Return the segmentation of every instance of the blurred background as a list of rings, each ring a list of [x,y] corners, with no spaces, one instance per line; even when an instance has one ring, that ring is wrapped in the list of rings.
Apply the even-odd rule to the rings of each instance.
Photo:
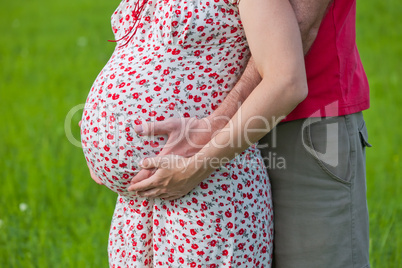
[[[65,120],[70,110],[78,104],[83,104],[94,79],[108,60],[114,48],[114,43],[109,43],[106,39],[113,39],[109,18],[120,1],[71,0],[67,1],[33,0],[2,1],[0,13],[0,115],[4,123],[0,128],[0,267],[107,267],[107,247],[108,231],[116,198],[115,194],[91,180],[81,149],[73,145],[66,137],[66,129],[79,141],[79,129],[77,124],[81,116],[81,110],[72,116],[71,124],[65,129]],[[371,87],[371,109],[364,113],[372,146],[367,151],[367,173],[371,236],[370,240],[371,262],[373,267],[402,267],[402,154],[402,64],[402,2],[398,0],[358,0],[357,41]]]

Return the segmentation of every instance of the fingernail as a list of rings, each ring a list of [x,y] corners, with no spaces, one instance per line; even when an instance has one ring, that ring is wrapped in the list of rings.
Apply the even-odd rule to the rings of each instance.
[[[142,134],[143,132],[143,128],[141,124],[139,125],[135,125],[134,127],[134,131],[138,134]]]

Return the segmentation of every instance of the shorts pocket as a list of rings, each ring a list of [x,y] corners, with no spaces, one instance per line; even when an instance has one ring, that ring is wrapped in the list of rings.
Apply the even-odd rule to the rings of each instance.
[[[354,150],[352,150],[353,145],[347,125],[344,117],[333,117],[329,118],[310,118],[305,121],[304,130],[304,146],[308,153],[313,156],[317,163],[325,173],[326,173],[333,179],[344,184],[350,184],[352,179],[352,171],[351,163],[353,160]]]
[[[368,133],[366,125],[364,121],[361,127],[359,127],[359,133],[361,142],[363,147],[372,147],[372,146],[368,141]]]

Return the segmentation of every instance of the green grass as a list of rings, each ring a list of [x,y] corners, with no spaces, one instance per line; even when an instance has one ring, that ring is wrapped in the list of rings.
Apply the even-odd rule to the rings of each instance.
[[[112,52],[114,45],[105,41],[113,38],[110,28],[110,17],[119,1],[92,1],[86,0],[54,1],[23,0],[2,2],[0,21],[1,38],[0,49],[0,113],[3,124],[0,129],[0,267],[107,267],[107,242],[108,230],[115,201],[115,194],[93,183],[89,176],[81,149],[71,145],[64,133],[64,120],[69,110],[74,106],[84,102],[92,82]],[[402,112],[400,108],[402,101],[401,81],[402,67],[402,24],[398,23],[402,9],[402,4],[399,0],[378,1],[360,1],[358,3],[358,20],[357,37],[361,55],[371,86],[372,108],[365,113],[371,143],[375,146],[367,151],[368,194],[371,230],[370,250],[372,267],[402,267],[402,187],[401,162]],[[78,139],[79,133],[77,125],[80,115],[73,116],[73,133]],[[28,207],[24,212],[20,208],[24,203]]]

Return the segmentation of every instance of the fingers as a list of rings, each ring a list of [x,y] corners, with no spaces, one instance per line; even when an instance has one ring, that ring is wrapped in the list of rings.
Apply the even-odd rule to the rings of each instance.
[[[82,124],[82,120],[80,120],[78,124],[79,126],[80,128]]]
[[[89,169],[91,178],[98,184],[101,185],[103,185],[103,182],[97,177],[88,163],[87,164],[87,165]]]
[[[91,177],[97,184],[102,185],[103,185],[103,183],[95,174],[92,170],[93,169],[90,169],[90,173]]]
[[[148,169],[146,170],[152,169],[156,169],[154,168],[158,167],[158,162],[159,164],[161,156],[155,156],[157,157],[149,158],[145,158],[143,159],[138,163],[141,168],[144,169]]]
[[[181,118],[171,118],[161,122],[152,122],[148,123],[144,122],[143,124],[134,126],[134,130],[137,134],[146,136],[161,135],[169,135],[169,133],[173,131],[172,130],[176,129],[180,126],[181,122]]]
[[[169,201],[174,200],[180,198],[185,195],[174,195],[166,194],[162,194],[157,197],[163,199],[167,200],[171,200]]]
[[[165,193],[161,193],[161,190],[157,188],[153,188],[145,191],[137,192],[137,195],[141,197],[146,197],[157,198],[161,195],[166,195]]]
[[[135,184],[130,186],[127,191],[131,191],[142,192],[150,190],[156,187],[156,181],[155,183],[156,178],[155,175],[147,179],[145,179]]]
[[[157,168],[168,169],[172,169],[185,164],[185,158],[181,156],[177,155],[170,154],[168,155],[159,156],[161,155],[151,158],[146,158],[142,159],[139,163],[139,166],[143,169],[153,169]]]
[[[131,184],[134,184],[149,178],[150,177],[151,177],[156,170],[157,169],[143,169],[138,173],[137,173],[131,181]]]

